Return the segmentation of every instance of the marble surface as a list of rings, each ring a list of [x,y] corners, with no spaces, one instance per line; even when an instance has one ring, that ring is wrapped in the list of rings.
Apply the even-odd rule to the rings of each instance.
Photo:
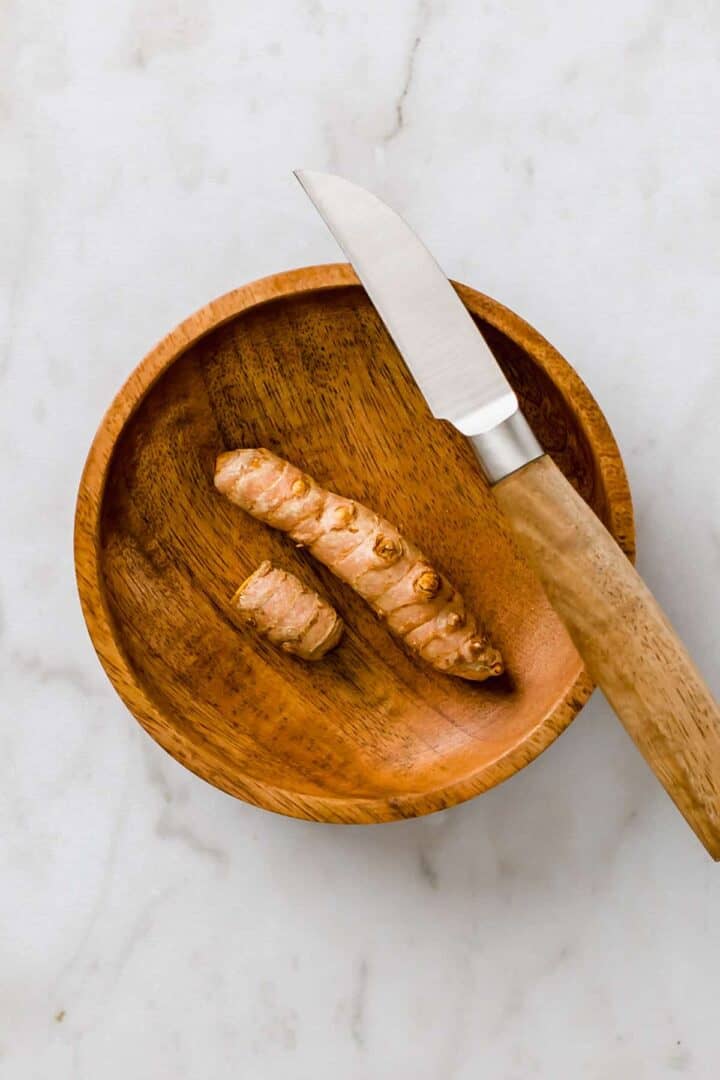
[[[296,166],[335,170],[373,186],[418,228],[450,274],[496,296],[527,317],[573,362],[603,405],[625,455],[635,499],[641,569],[681,631],[715,691],[720,691],[720,496],[716,428],[720,393],[720,344],[717,315],[720,190],[717,167],[719,8],[712,2],[612,0],[605,5],[451,0],[358,4],[343,0],[285,0],[261,5],[223,0],[122,0],[99,7],[83,0],[51,5],[11,1],[3,10],[0,390],[3,506],[0,570],[2,703],[0,953],[0,1076],[13,1080],[154,1080],[158,1078],[509,1080],[715,1078],[720,1060],[720,878],[597,695],[560,741],[522,774],[470,804],[430,819],[373,828],[329,828],[282,819],[235,802],[188,774],[150,741],[117,700],[93,654],[76,600],[71,551],[74,496],[84,457],[103,410],[127,374],[159,336],[213,296],[268,272],[337,258],[337,250],[289,173]]]

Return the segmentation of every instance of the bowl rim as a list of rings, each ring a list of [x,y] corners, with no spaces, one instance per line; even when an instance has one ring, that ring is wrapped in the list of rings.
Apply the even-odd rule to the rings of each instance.
[[[229,782],[227,774],[215,775],[197,758],[192,742],[168,722],[120,647],[106,594],[100,555],[101,516],[106,482],[115,445],[127,422],[163,373],[201,338],[252,307],[286,297],[361,284],[348,263],[332,263],[299,268],[267,276],[235,289],[207,303],[163,337],[137,365],[110,404],[92,441],[80,481],[75,511],[74,554],[77,585],[83,614],[93,647],[113,687],[134,717],[160,746],[198,776],[231,795],[262,808],[293,817],[329,823],[371,824],[419,816],[461,803],[497,785],[530,763],[568,727],[595,688],[584,670],[559,702],[511,747],[475,773],[431,791],[405,793],[396,797],[320,796],[279,788],[243,775]],[[602,411],[577,372],[532,326],[504,305],[468,286],[452,282],[468,308],[528,352],[548,374],[572,410],[594,451],[595,463],[607,493],[610,529],[631,561],[636,553],[631,493],[619,449]]]

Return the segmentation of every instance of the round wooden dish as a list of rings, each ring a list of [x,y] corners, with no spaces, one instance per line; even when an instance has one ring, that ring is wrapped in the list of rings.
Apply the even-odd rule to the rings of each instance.
[[[452,428],[434,422],[366,295],[347,264],[300,269],[255,282],[212,302],[173,331],[143,360],[110,406],[90,451],[79,492],[75,540],[76,569],[84,615],[101,662],[121,698],[153,738],[193,772],[233,795],[278,813],[327,822],[370,823],[418,815],[450,806],[492,787],[531,761],[568,725],[592,691],[582,663],[517,550],[467,444]],[[215,492],[212,480],[216,454],[240,446],[265,446],[300,465],[329,487],[370,504],[416,540],[483,616],[506,660],[508,675],[478,685],[435,673],[406,654],[356,595],[281,535],[250,518]],[[504,306],[465,286],[456,286],[521,398],[524,409],[541,442],[631,556],[634,538],[630,495],[617,446],[596,403],[575,372],[539,334]],[[238,624],[228,600],[238,584],[266,557],[291,570],[329,597],[348,624],[343,643],[323,661],[309,665],[265,645]]]

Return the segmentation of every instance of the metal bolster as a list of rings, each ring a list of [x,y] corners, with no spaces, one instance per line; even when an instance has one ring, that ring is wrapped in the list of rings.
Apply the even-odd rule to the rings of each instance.
[[[469,439],[490,483],[494,484],[537,458],[543,456],[544,452],[523,414],[518,410],[506,420],[487,433],[473,436]]]

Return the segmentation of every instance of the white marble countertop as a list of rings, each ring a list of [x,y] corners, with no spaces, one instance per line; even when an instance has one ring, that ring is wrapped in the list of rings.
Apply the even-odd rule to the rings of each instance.
[[[162,334],[211,297],[271,271],[337,258],[337,250],[289,173],[294,165],[336,170],[375,188],[417,227],[449,273],[501,299],[536,325],[574,364],[602,404],[623,450],[635,498],[640,566],[716,691],[720,691],[720,494],[716,429],[720,400],[718,115],[720,10],[714,5],[615,0],[605,4],[472,3],[466,0],[358,4],[343,0],[241,4],[227,0],[123,0],[107,5],[70,0],[60,5],[10,4],[2,34],[2,455],[2,829],[0,1075],[11,1080],[397,1079],[607,1080],[715,1079],[720,1062],[720,877],[597,694],[566,735],[522,774],[473,802],[434,818],[380,827],[333,828],[286,820],[234,801],[185,772],[146,736],[117,699],[92,652],[76,599],[71,550],[75,490],[87,448],[105,407],[135,363]]]

